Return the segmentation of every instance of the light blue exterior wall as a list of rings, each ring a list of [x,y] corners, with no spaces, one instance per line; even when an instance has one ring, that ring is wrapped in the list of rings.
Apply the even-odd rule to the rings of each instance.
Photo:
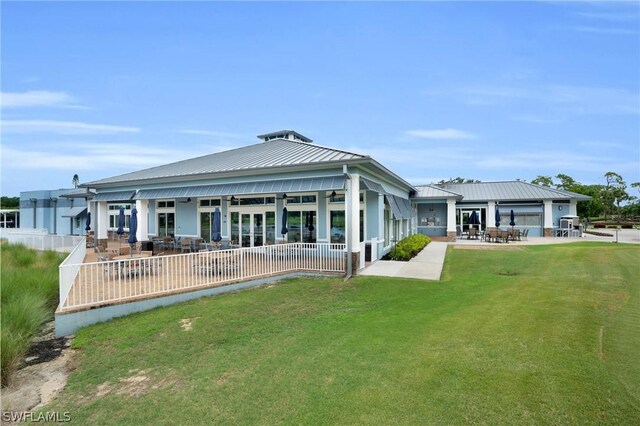
[[[318,202],[317,222],[318,226],[316,232],[316,237],[318,241],[323,241],[328,242],[327,229],[324,225],[327,220],[327,206],[325,202]],[[326,200],[327,192],[323,191],[318,191],[318,200]]]
[[[25,229],[46,229],[50,234],[69,235],[85,235],[86,213],[79,215],[80,223],[76,227],[76,220],[68,217],[63,217],[74,207],[87,207],[87,201],[83,198],[78,198],[68,199],[60,196],[71,191],[74,189],[61,189],[59,190],[49,190],[27,191],[20,193],[20,209],[21,219],[20,228]],[[34,227],[34,217],[33,198],[37,199],[35,211],[36,217],[36,222]]]
[[[560,217],[570,214],[569,210],[570,206],[569,203],[554,203],[552,210],[552,218],[554,227],[560,227]],[[560,211],[560,206],[562,208]]]
[[[371,191],[365,191],[366,221],[365,240],[368,241],[375,237],[379,239],[383,239],[383,235],[378,235],[379,231],[379,221],[383,220],[383,218],[379,217],[378,198],[378,193]]]
[[[417,217],[418,233],[430,236],[447,236],[447,206],[446,201],[434,200],[432,201],[428,201],[416,203],[418,211]],[[433,225],[429,225],[429,223],[433,223]]]
[[[157,221],[156,208],[156,204],[154,200],[150,200],[148,206],[149,213],[148,232],[151,235],[157,235]]]
[[[175,236],[198,236],[197,223],[197,203],[193,200],[188,203],[184,203],[176,201],[175,206],[175,217],[176,225]]]

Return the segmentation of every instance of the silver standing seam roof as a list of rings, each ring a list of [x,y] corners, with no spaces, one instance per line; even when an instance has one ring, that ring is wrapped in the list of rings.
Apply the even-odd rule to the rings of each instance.
[[[218,174],[229,173],[249,172],[264,169],[331,163],[350,162],[360,160],[371,160],[370,157],[336,149],[293,140],[277,139],[181,161],[81,184],[85,187],[93,187],[108,184],[181,177],[199,177]]]
[[[86,206],[82,207],[83,206],[79,207],[73,207],[66,213],[61,216],[64,217],[70,217],[74,218],[80,215],[86,211],[87,211],[87,207]]]
[[[242,195],[314,191],[344,189],[344,175],[326,177],[255,182],[210,185],[141,190],[135,195],[134,199],[150,199],[173,198],[196,197]]]
[[[501,200],[518,201],[543,200],[567,200],[571,199],[580,200],[588,200],[592,198],[585,195],[562,190],[545,187],[521,181],[506,181],[502,182],[484,182],[476,183],[444,184],[421,186],[416,186],[418,193],[418,197],[431,198],[441,198],[447,195],[438,195],[437,191],[426,187],[435,187],[448,192],[461,195],[464,201],[497,201]]]

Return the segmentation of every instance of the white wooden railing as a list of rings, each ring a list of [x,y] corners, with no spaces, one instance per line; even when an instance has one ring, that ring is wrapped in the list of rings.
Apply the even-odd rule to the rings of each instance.
[[[30,248],[38,250],[54,250],[60,252],[70,252],[78,245],[80,241],[84,241],[84,237],[80,236],[60,235],[48,234],[46,230],[32,229],[34,230],[10,229],[0,228],[0,239],[6,239],[9,243],[16,244],[23,244]]]
[[[64,302],[67,298],[70,291],[77,277],[83,262],[86,255],[86,243],[85,238],[82,238],[80,242],[76,245],[67,258],[63,261],[59,267],[59,301],[60,299],[59,309],[63,306]]]
[[[295,272],[345,273],[345,244],[292,243],[250,248],[233,249],[163,256],[135,257],[94,263],[74,264],[65,261],[60,267],[60,311],[74,310],[129,301],[144,298],[225,285],[248,280]],[[79,260],[80,254],[74,259]]]

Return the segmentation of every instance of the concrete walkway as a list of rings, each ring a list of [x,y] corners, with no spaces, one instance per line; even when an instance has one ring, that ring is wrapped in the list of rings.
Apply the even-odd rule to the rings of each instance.
[[[441,275],[446,252],[448,245],[464,246],[469,245],[490,247],[496,244],[477,240],[459,239],[455,242],[450,243],[433,241],[415,257],[408,262],[392,261],[377,261],[360,271],[358,275],[364,275],[398,277],[432,280],[439,280]],[[499,244],[495,247],[509,247],[529,245],[563,244],[587,241],[616,242],[615,230],[598,230],[613,235],[608,237],[601,237],[587,234],[582,238],[555,238],[531,237],[527,240],[508,244]],[[633,230],[619,230],[618,235],[618,242],[640,244],[640,230]]]
[[[359,272],[359,275],[385,276],[424,279],[429,280],[439,280],[441,275],[446,252],[448,244],[444,242],[440,242],[432,241],[415,257],[408,262],[396,261],[379,261],[375,262],[363,270]]]

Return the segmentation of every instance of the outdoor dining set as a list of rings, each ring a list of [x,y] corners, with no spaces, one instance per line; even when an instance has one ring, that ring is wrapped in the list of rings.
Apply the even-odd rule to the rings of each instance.
[[[480,240],[488,242],[503,243],[501,242],[507,243],[511,241],[522,241],[523,239],[527,239],[529,230],[527,229],[522,231],[514,228],[504,230],[497,228],[489,228],[483,231],[476,228],[470,228],[466,234],[466,239],[471,239]]]

